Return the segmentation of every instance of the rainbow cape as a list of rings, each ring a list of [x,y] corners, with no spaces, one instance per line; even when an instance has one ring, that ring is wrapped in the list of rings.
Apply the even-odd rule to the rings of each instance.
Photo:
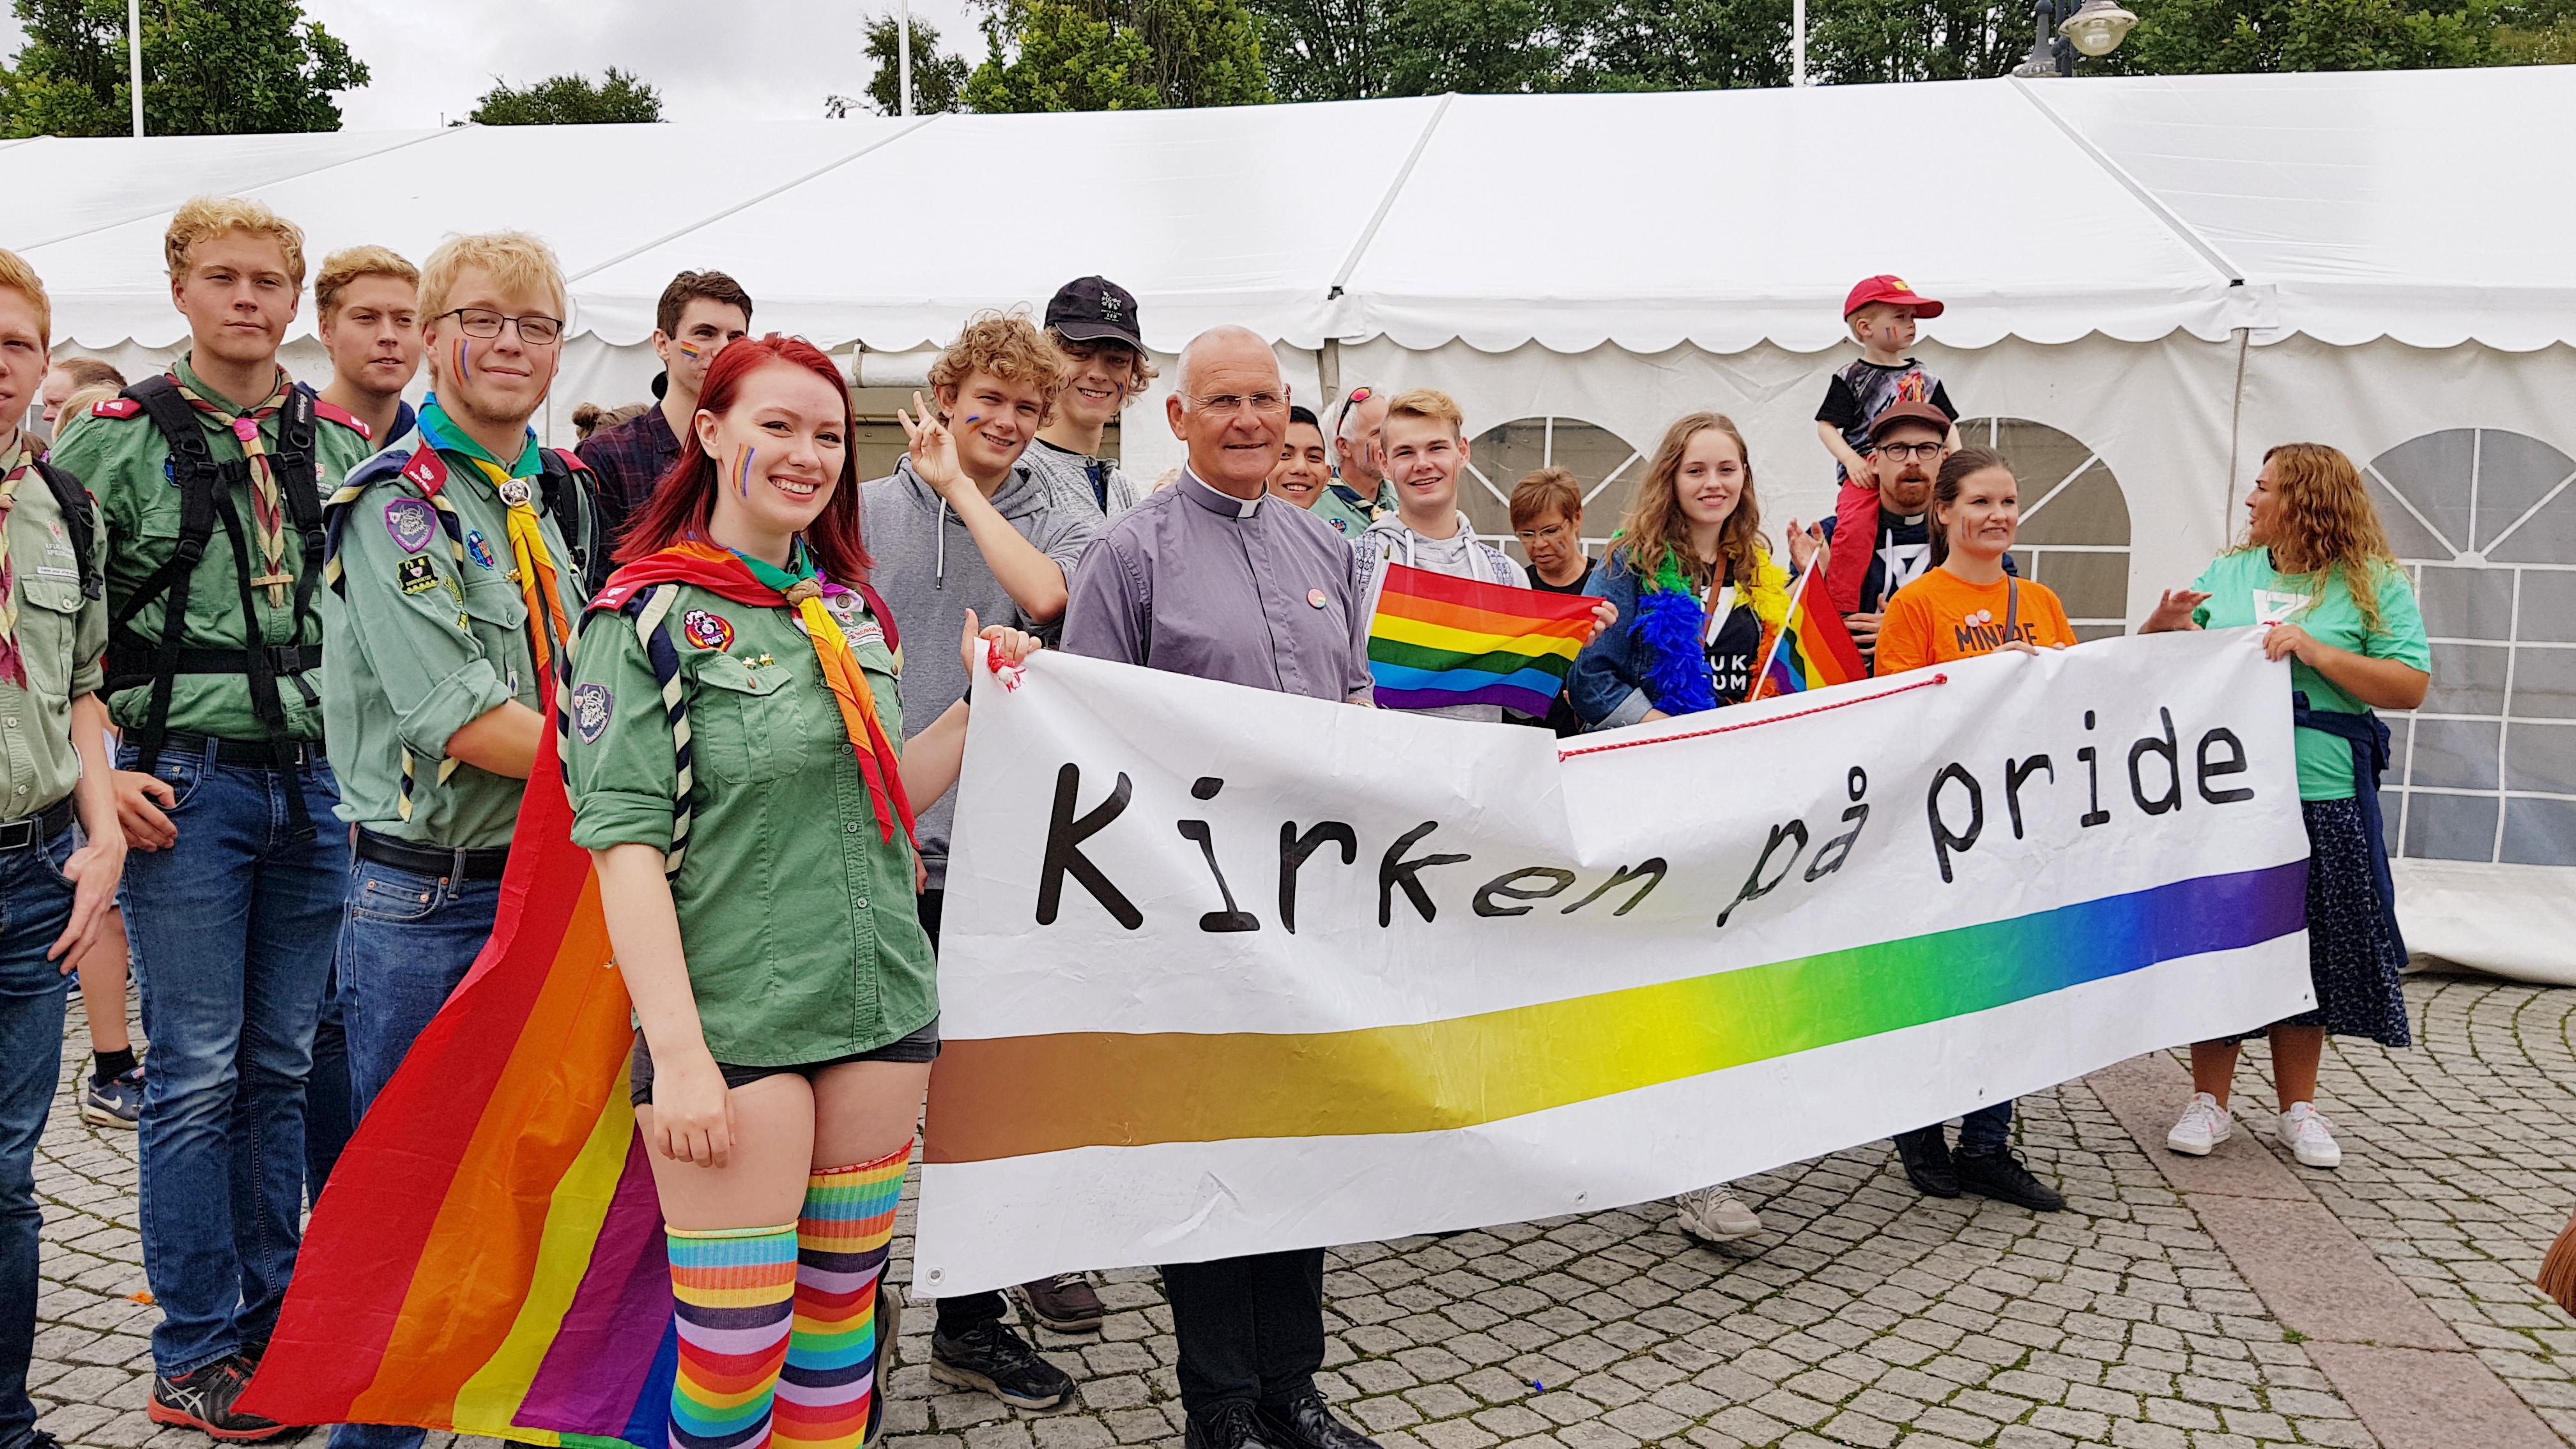
[[[1866,679],[1870,674],[1839,616],[1829,605],[1821,609],[1810,607],[1808,586],[1821,570],[1808,569],[1800,580],[1787,617],[1765,651],[1765,665],[1751,698],[1762,699]]]
[[[1493,704],[1545,717],[1589,631],[1597,598],[1499,586],[1389,562],[1371,626],[1368,652],[1378,706],[1411,709],[1471,703]]]

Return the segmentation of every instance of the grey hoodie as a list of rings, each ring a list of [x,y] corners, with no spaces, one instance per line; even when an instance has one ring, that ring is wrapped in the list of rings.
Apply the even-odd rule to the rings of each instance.
[[[1476,539],[1466,513],[1458,513],[1456,532],[1447,540],[1432,540],[1415,533],[1392,509],[1378,517],[1353,544],[1360,561],[1364,617],[1374,618],[1388,563],[1398,563],[1449,576],[1467,578],[1506,587],[1527,588],[1527,580],[1523,570],[1502,553]],[[1463,704],[1408,711],[1450,718],[1488,722],[1500,722],[1505,714],[1501,705]]]
[[[903,458],[894,475],[862,484],[863,538],[876,563],[869,580],[895,616],[903,646],[902,701],[907,732],[918,734],[965,693],[967,678],[957,650],[965,611],[972,608],[982,623],[1038,629],[1038,622],[1027,619],[989,569],[965,524]],[[1070,507],[1023,463],[990,501],[1023,537],[1058,565],[1069,585],[1077,564],[1103,522],[1095,509]],[[917,836],[931,889],[943,889],[954,794],[918,808]],[[1054,633],[1061,619],[1046,621],[1043,632]]]

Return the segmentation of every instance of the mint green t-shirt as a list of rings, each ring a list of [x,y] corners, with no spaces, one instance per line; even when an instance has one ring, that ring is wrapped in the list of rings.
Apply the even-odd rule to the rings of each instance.
[[[2432,663],[2425,628],[2411,582],[2400,569],[2382,564],[2373,571],[2379,627],[2368,628],[2342,575],[2283,575],[2273,568],[2268,548],[2246,548],[2219,556],[2204,570],[2192,588],[2212,595],[2193,615],[2204,628],[2233,628],[2268,622],[2294,623],[2323,643],[2374,659],[2392,659],[2429,673]],[[2302,801],[2346,799],[2356,794],[2350,741],[2312,728],[2294,732]],[[2293,690],[2306,693],[2311,709],[2360,714],[2369,708],[2303,662],[2291,660]]]

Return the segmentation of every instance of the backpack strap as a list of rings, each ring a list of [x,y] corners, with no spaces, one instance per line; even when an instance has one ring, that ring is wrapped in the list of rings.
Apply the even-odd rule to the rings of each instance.
[[[76,477],[47,460],[39,459],[34,467],[44,479],[63,518],[63,527],[76,555],[82,593],[89,600],[104,598],[103,567],[98,553],[94,498]]]
[[[692,732],[688,723],[685,686],[677,650],[668,637],[666,618],[680,596],[677,585],[647,585],[617,604],[602,603],[584,612],[583,627],[612,612],[632,628],[643,647],[662,699],[673,742],[675,767],[671,840],[664,857],[666,879],[676,880],[682,868],[692,821],[691,796],[693,792]],[[561,651],[564,671],[556,695],[559,757],[568,747],[572,731],[573,691],[569,686],[569,650]]]
[[[149,681],[151,690],[142,727],[137,731],[138,769],[148,773],[157,767],[185,635],[185,620],[193,579],[215,525],[215,498],[225,483],[193,411],[169,375],[156,375],[129,386],[116,401],[127,405],[116,416],[147,415],[167,444],[172,478],[182,492],[181,528],[172,556],[140,584],[111,622],[111,645],[122,658],[110,662],[107,693]],[[131,621],[143,606],[157,598],[163,600],[163,636],[157,647],[128,629]]]
[[[555,518],[570,551],[573,571],[583,579],[585,593],[595,592],[605,580],[607,560],[606,541],[598,537],[597,477],[584,460],[569,450],[547,448],[542,450],[541,492],[545,511]]]

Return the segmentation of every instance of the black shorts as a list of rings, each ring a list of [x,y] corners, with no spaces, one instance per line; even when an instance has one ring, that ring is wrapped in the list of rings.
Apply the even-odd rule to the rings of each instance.
[[[922,1064],[934,1061],[941,1048],[937,1018],[900,1040],[872,1050],[807,1064],[768,1066],[717,1064],[728,1089],[738,1088],[774,1075],[797,1074],[810,1081],[827,1068],[858,1062],[883,1062]],[[649,1048],[639,1031],[630,1061],[630,1102],[638,1107],[650,1102],[654,1070]]]

